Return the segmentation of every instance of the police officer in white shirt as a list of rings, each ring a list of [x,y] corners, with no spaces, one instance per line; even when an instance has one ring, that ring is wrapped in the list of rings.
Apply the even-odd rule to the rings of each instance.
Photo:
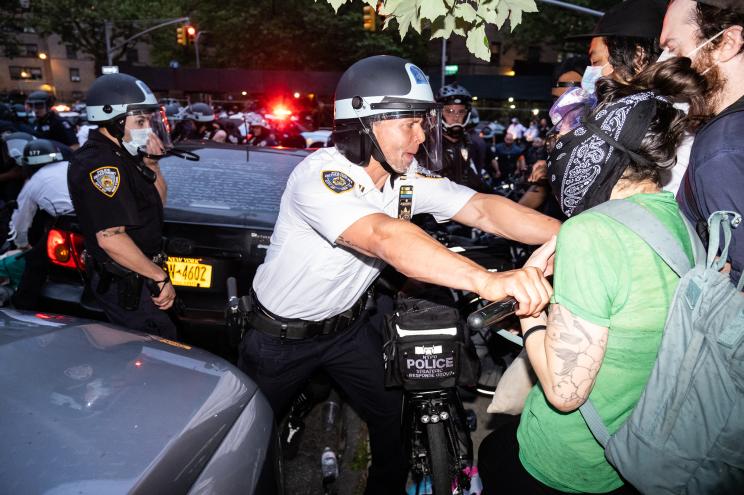
[[[548,241],[558,230],[560,223],[499,196],[481,194],[432,173],[441,167],[441,112],[424,73],[416,66],[396,56],[374,56],[355,63],[343,74],[335,93],[334,147],[320,149],[301,162],[289,177],[268,252],[253,281],[253,311],[241,345],[239,364],[258,384],[280,417],[311,375],[320,368],[325,369],[369,426],[372,459],[366,494],[399,494],[404,492],[407,470],[400,439],[400,391],[384,389],[381,332],[370,324],[365,306],[367,291],[386,263],[413,279],[477,293],[488,300],[499,300],[513,294],[519,302],[520,314],[534,314],[548,302],[551,289],[537,267],[495,274],[452,252],[408,221],[414,213],[431,213],[439,222],[450,219],[532,245]]]
[[[54,142],[44,139],[36,139],[27,143],[24,149],[21,167],[28,179],[23,186],[17,199],[18,205],[11,218],[11,233],[10,238],[19,249],[26,250],[30,249],[25,256],[26,265],[18,288],[13,297],[13,304],[20,309],[35,309],[38,303],[39,291],[47,276],[48,262],[46,251],[46,235],[54,218],[73,211],[67,181],[68,162],[63,158],[61,150]],[[35,235],[29,235],[30,229]]]

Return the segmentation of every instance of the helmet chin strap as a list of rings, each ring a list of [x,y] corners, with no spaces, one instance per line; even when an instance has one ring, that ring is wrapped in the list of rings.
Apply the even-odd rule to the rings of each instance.
[[[371,153],[371,157],[378,161],[382,165],[383,169],[391,175],[391,181],[401,174],[394,170],[387,160],[378,143],[376,138],[371,131],[371,129],[366,127],[362,124],[364,128],[363,132],[370,140],[373,144],[373,148]]]

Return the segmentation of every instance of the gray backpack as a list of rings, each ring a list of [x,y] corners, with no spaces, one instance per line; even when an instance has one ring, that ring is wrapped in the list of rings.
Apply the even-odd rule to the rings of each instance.
[[[669,310],[656,362],[640,399],[628,419],[614,435],[610,435],[590,399],[579,409],[596,439],[604,447],[606,458],[629,483],[645,494],[715,494],[744,493],[744,295],[741,291],[744,275],[735,288],[727,274],[718,273],[725,261],[731,236],[731,226],[741,222],[740,215],[730,212],[716,212],[709,218],[710,242],[707,257],[693,227],[685,220],[694,247],[696,264],[692,268],[679,243],[656,217],[639,205],[628,201],[616,200],[602,204],[592,210],[608,216],[626,226],[644,240],[681,278]],[[725,239],[720,260],[715,260],[721,233]]]

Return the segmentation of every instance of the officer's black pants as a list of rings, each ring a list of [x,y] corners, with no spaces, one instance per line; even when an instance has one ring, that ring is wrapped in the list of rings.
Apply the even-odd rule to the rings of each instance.
[[[12,298],[13,305],[18,309],[32,310],[38,309],[41,290],[47,278],[50,263],[47,252],[47,235],[55,219],[43,210],[38,210],[28,232],[28,239],[33,247],[24,254],[25,262],[25,267],[17,289]]]
[[[403,451],[400,432],[400,420],[402,396],[400,390],[387,390],[384,386],[384,370],[382,356],[382,340],[380,330],[371,323],[366,311],[350,329],[335,335],[297,340],[285,340],[251,329],[247,331],[240,348],[239,367],[256,381],[259,387],[267,397],[278,418],[282,416],[305,385],[309,377],[320,369],[324,369],[332,379],[345,393],[351,405],[368,424],[372,461],[365,493],[369,495],[386,494],[395,495],[404,493],[408,469]]]
[[[49,269],[49,263],[46,242],[38,241],[31,249],[24,254],[25,262],[25,267],[18,287],[12,298],[13,305],[18,309],[22,309],[29,310],[38,309],[41,289],[46,281]]]
[[[141,291],[139,305],[136,310],[126,310],[119,306],[116,282],[112,281],[107,291],[100,295],[97,290],[100,278],[95,271],[91,271],[90,288],[103,309],[110,322],[128,328],[159,336],[173,340],[177,339],[176,327],[166,311],[160,310],[153,302],[150,294],[144,283]]]

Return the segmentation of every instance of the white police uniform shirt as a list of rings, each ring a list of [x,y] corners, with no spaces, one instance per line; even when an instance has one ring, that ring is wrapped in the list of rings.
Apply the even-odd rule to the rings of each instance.
[[[258,269],[252,286],[262,306],[280,317],[318,321],[340,314],[351,307],[362,296],[384,267],[383,261],[335,244],[339,236],[356,221],[370,214],[382,213],[398,218],[400,187],[406,185],[413,186],[412,213],[431,213],[438,222],[448,220],[460,211],[476,192],[420,168],[415,177],[397,178],[392,186],[388,179],[382,191],[378,190],[363,167],[352,164],[334,148],[322,148],[304,159],[290,175],[281,201],[280,210],[265,261]]]
[[[73,211],[67,180],[67,170],[69,164],[66,160],[46,165],[36,172],[24,185],[17,199],[18,207],[12,214],[10,226],[11,230],[11,239],[20,247],[28,244],[27,234],[38,208],[42,209],[52,216],[56,217]]]

